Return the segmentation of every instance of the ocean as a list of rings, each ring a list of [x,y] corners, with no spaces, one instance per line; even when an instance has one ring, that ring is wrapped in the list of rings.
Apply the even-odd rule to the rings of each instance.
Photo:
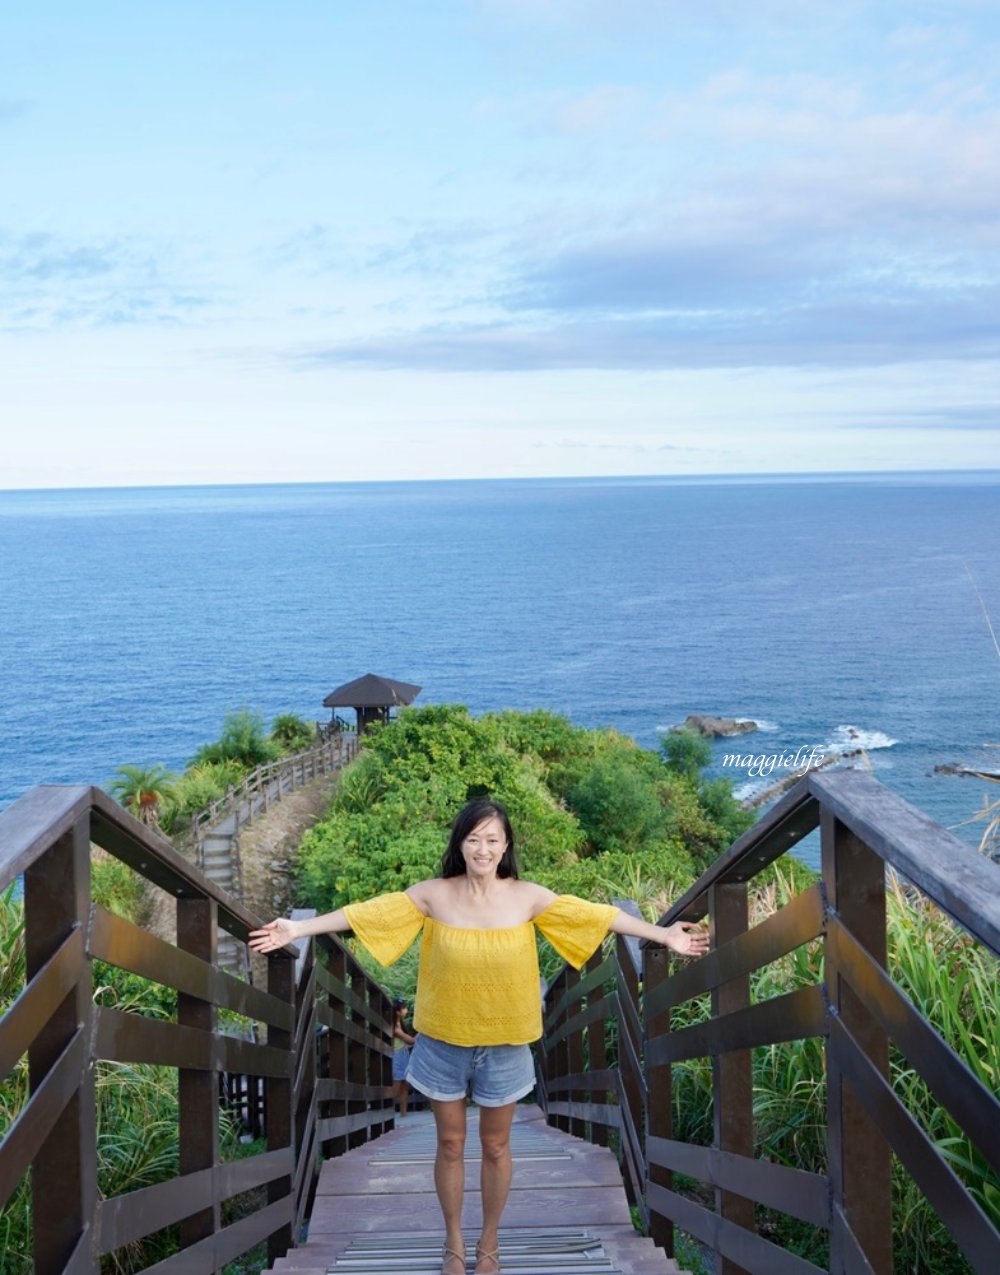
[[[1000,666],[987,617],[1000,629],[1000,472],[711,479],[512,480],[0,492],[0,655],[4,687],[0,739],[0,807],[38,783],[108,783],[120,763],[154,761],[180,769],[202,742],[217,736],[226,711],[243,706],[327,720],[322,698],[334,687],[369,671],[422,685],[419,703],[462,702],[475,711],[546,707],[586,726],[613,726],[649,748],[691,712],[756,720],[756,732],[715,744],[715,772],[732,775],[742,795],[778,777],[723,765],[726,753],[766,759],[810,748],[864,747],[877,778],[947,826],[969,820],[1000,787],[934,772],[937,764],[1000,767]],[[957,829],[976,842],[981,824]]]

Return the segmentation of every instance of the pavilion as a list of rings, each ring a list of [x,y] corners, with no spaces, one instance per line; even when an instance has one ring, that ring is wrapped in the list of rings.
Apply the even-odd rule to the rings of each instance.
[[[336,707],[349,707],[355,709],[357,716],[357,732],[360,737],[373,722],[389,720],[391,709],[410,704],[422,690],[419,686],[369,673],[334,689],[323,701],[324,706],[334,709],[334,720]]]

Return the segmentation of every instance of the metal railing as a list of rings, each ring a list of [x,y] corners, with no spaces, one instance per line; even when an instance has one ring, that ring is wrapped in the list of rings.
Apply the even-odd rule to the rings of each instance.
[[[581,975],[566,966],[550,988],[539,1081],[549,1120],[569,1132],[604,1144],[612,1131],[626,1187],[646,1232],[672,1254],[675,1223],[714,1254],[718,1275],[817,1275],[821,1268],[757,1233],[754,1205],[771,1208],[827,1233],[833,1275],[892,1275],[892,1157],[896,1155],[977,1275],[1000,1271],[1000,1235],[979,1202],[890,1085],[890,1044],[901,1054],[972,1143],[994,1175],[1000,1175],[1000,1102],[912,1004],[887,970],[886,871],[888,865],[995,955],[1000,954],[1000,877],[996,866],[859,770],[809,774],[719,859],[659,922],[708,918],[714,947],[707,955],[672,972],[666,948],[617,938],[614,955],[593,957]],[[813,1172],[756,1158],[751,1050],[813,1036],[822,1040],[827,1088],[826,1172]],[[815,827],[820,826],[822,878],[760,924],[749,926],[748,882]],[[712,1058],[713,1141],[708,1147],[674,1139],[671,1102],[674,1068],[704,1057]],[[822,971],[818,982],[753,1004],[751,975],[813,940],[823,944]],[[672,1032],[671,1014],[694,997],[711,996],[711,1016]],[[675,1172],[702,1184],[697,1198],[674,1189]],[[608,1033],[615,1043],[616,1065],[608,1067]]]
[[[250,985],[217,969],[215,958],[220,927],[243,944],[261,920],[215,886],[168,844],[96,788],[42,786],[0,812],[0,890],[23,875],[26,972],[24,988],[0,1020],[0,1085],[27,1054],[31,1094],[0,1142],[0,1210],[30,1170],[36,1275],[95,1275],[104,1256],[177,1223],[180,1250],[155,1264],[158,1275],[209,1275],[265,1240],[271,1262],[296,1243],[317,1182],[319,1151],[334,1156],[391,1128],[391,1002],[337,938],[328,936],[268,954],[266,989]],[[107,1199],[98,1194],[94,1070],[101,1060],[177,1068],[180,1171],[175,1178]],[[93,902],[90,887],[91,845],[103,848],[178,901],[176,948]],[[96,959],[177,990],[177,1021],[161,1021],[94,1003],[92,965]],[[219,1130],[220,1089],[254,1111],[252,1131],[266,1130],[266,1150],[242,1159],[220,1161]],[[266,1025],[266,1044],[225,1035],[218,1028],[222,1009]],[[267,1197],[234,1222],[222,1222],[222,1204],[257,1187]]]

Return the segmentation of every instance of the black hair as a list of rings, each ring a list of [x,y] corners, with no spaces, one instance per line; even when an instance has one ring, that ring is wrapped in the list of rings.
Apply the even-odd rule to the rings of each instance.
[[[442,859],[440,877],[448,878],[466,874],[466,865],[461,850],[462,842],[483,822],[494,817],[500,820],[505,836],[507,845],[497,869],[497,877],[517,879],[519,875],[516,861],[514,833],[507,813],[503,805],[488,798],[478,798],[467,803],[459,812],[453,822],[448,844]]]

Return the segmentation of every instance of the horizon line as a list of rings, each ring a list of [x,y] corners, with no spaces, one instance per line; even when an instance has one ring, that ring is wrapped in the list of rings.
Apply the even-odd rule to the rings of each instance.
[[[135,491],[237,490],[255,488],[329,487],[479,483],[539,483],[546,482],[583,483],[625,481],[672,482],[769,480],[807,480],[954,475],[1000,476],[1000,467],[914,468],[904,469],[802,470],[711,472],[684,474],[623,473],[582,475],[504,475],[448,477],[353,479],[292,479],[279,481],[200,482],[192,483],[122,483],[118,484],[40,487],[0,487],[0,495]]]

